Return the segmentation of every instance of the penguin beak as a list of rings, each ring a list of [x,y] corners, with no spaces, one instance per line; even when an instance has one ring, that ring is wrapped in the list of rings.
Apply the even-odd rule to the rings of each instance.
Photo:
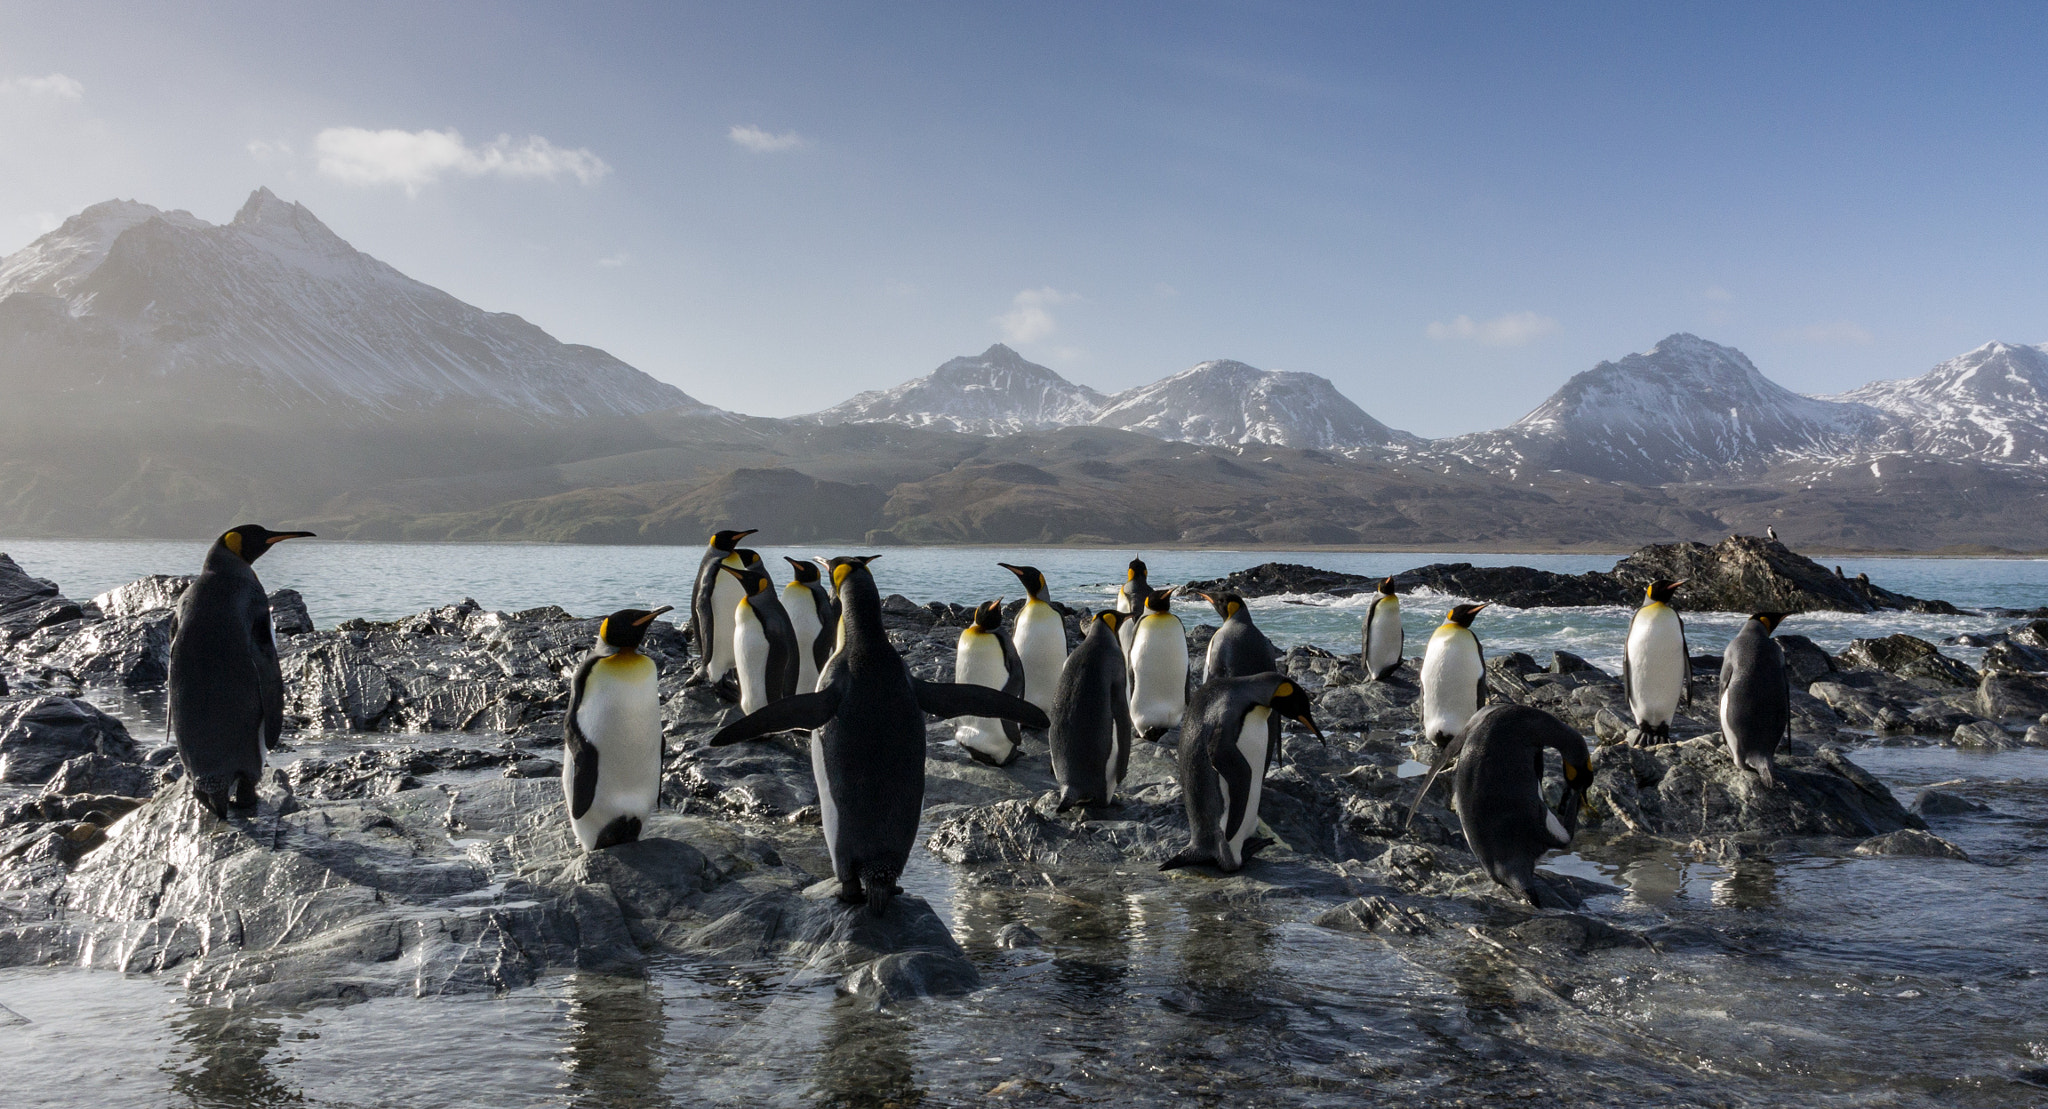
[[[1327,746],[1327,739],[1313,719],[1307,713],[1295,718],[1297,722],[1306,727],[1318,740],[1320,744]]]
[[[757,533],[759,529],[747,529],[736,532],[735,541]]]
[[[650,612],[645,616],[634,622],[636,626],[646,626],[650,624],[659,616],[665,613],[672,611],[673,606],[663,606]]]
[[[1672,582],[1670,586],[1671,589],[1675,590],[1686,585],[1689,579],[1683,579]]]
[[[295,531],[293,532],[282,532],[269,534],[265,540],[266,547],[287,539],[316,537],[314,533],[307,531]]]

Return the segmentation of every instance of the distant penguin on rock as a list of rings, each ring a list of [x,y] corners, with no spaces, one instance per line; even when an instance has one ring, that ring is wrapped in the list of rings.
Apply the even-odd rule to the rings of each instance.
[[[752,712],[797,693],[802,654],[791,619],[777,595],[772,580],[755,557],[745,569],[721,564],[720,571],[737,579],[743,592],[732,615],[734,661],[739,677],[741,711]]]
[[[197,798],[218,817],[225,817],[228,806],[248,810],[257,804],[255,787],[262,774],[265,749],[277,746],[282,733],[284,692],[266,592],[251,565],[279,541],[312,536],[311,531],[273,532],[258,525],[239,525],[222,534],[207,550],[200,573],[179,599],[175,632],[170,646],[167,684],[169,729]]]
[[[1491,603],[1456,605],[1432,634],[1426,648],[1420,674],[1422,731],[1425,738],[1442,748],[1456,738],[1487,698],[1483,645],[1470,626],[1475,616]]]
[[[693,593],[689,634],[697,652],[697,665],[691,680],[716,684],[734,668],[731,646],[731,619],[742,592],[737,580],[718,571],[721,564],[743,569],[745,561],[736,553],[739,541],[758,529],[741,530],[721,530],[712,536],[701,559]]]
[[[1026,682],[1022,661],[1002,621],[1001,599],[977,606],[972,622],[961,632],[956,649],[954,683],[988,687],[1021,699]],[[1021,754],[1020,727],[1016,721],[983,717],[963,717],[956,725],[954,741],[980,763],[1000,767],[1010,765]]]
[[[1067,658],[1059,683],[1048,734],[1053,772],[1060,787],[1057,811],[1064,812],[1077,805],[1111,804],[1128,770],[1131,736],[1126,664],[1118,637],[1118,626],[1130,618],[1113,610],[1096,613],[1082,642]]]
[[[1369,608],[1362,635],[1362,666],[1371,681],[1385,681],[1402,666],[1405,640],[1399,595],[1394,591],[1394,578],[1388,577],[1380,582],[1375,598]]]
[[[1052,710],[1068,653],[1067,636],[1064,619],[1051,603],[1045,577],[1036,567],[997,563],[1004,569],[1017,576],[1028,596],[1016,616],[1012,638],[1025,670],[1025,686],[1023,698],[1049,714]]]
[[[826,564],[842,610],[836,648],[822,672],[818,690],[777,701],[719,730],[709,742],[717,746],[793,730],[810,730],[810,750],[825,840],[842,902],[865,903],[877,916],[886,910],[917,838],[925,785],[925,715],[997,717],[1040,728],[1049,724],[1044,713],[1021,699],[977,685],[916,680],[890,640],[882,617],[881,596],[868,565],[879,556],[835,557]]]
[[[1216,594],[1196,593],[1210,604],[1223,623],[1209,641],[1202,680],[1205,683],[1219,677],[1238,677],[1280,671],[1279,652],[1252,620],[1249,609],[1241,595],[1233,592]]]
[[[782,603],[797,638],[799,662],[797,692],[815,692],[820,673],[833,648],[837,632],[838,614],[837,602],[821,582],[819,566],[814,562],[783,556],[792,568],[792,580],[782,588]]]
[[[1133,731],[1140,739],[1157,740],[1181,722],[1186,707],[1189,664],[1185,628],[1169,607],[1173,589],[1149,591],[1145,598],[1143,614],[1136,620],[1137,628],[1129,649],[1130,689],[1129,699]]]
[[[1116,603],[1117,611],[1130,617],[1121,625],[1120,642],[1127,659],[1130,653],[1133,640],[1145,611],[1145,600],[1153,592],[1147,581],[1147,567],[1143,560],[1134,558],[1128,563],[1126,580],[1119,588]]]
[[[1767,526],[1766,533],[1768,539],[1774,542],[1779,541],[1778,534],[1773,526]]]
[[[1623,661],[1622,680],[1641,743],[1649,744],[1669,741],[1671,721],[1678,708],[1691,702],[1691,664],[1683,620],[1669,602],[1685,581],[1656,580],[1646,586],[1645,599],[1632,618]]]
[[[1190,845],[1159,866],[1161,871],[1194,865],[1211,865],[1229,874],[1240,870],[1249,857],[1272,842],[1256,835],[1264,776],[1273,755],[1271,749],[1281,717],[1296,720],[1322,740],[1322,734],[1312,718],[1310,698],[1301,687],[1276,671],[1246,676],[1222,676],[1203,683],[1190,702],[1177,753],[1179,777],[1190,828]]]
[[[1720,675],[1720,717],[1723,735],[1735,764],[1755,771],[1766,786],[1774,785],[1773,759],[1780,742],[1790,734],[1790,686],[1782,649],[1772,636],[1787,613],[1765,612],[1750,617],[1725,649]]]
[[[601,622],[596,643],[573,674],[564,726],[565,745],[562,778],[575,837],[587,852],[636,841],[658,801],[661,778],[662,724],[657,665],[638,650],[655,618],[671,610],[666,606],[653,610],[626,609],[613,613]]]

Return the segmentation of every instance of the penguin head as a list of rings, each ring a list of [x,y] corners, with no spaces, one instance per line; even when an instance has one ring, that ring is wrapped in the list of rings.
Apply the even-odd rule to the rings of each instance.
[[[1002,610],[1003,600],[999,598],[993,601],[985,602],[976,608],[971,627],[983,633],[992,633],[1000,630],[1002,623]]]
[[[248,563],[253,563],[273,545],[286,539],[314,537],[314,533],[305,531],[273,532],[259,525],[244,524],[233,527],[219,537],[217,543]]]
[[[615,612],[602,620],[598,633],[598,651],[603,654],[613,654],[637,650],[651,625],[658,616],[671,611],[672,606],[663,606],[654,610],[626,609]]]
[[[880,557],[878,554],[865,556],[838,556],[830,559],[826,564],[835,591],[843,590],[848,581],[866,579],[869,587],[873,588],[872,574],[867,568],[870,563]]]
[[[737,579],[747,597],[754,597],[762,594],[772,587],[772,579],[765,573],[757,557],[750,564],[743,567],[735,567],[722,562],[718,564],[718,569],[733,576]]]
[[[1013,565],[999,562],[998,565],[1016,575],[1032,599],[1046,600],[1046,584],[1043,574],[1035,567]]]
[[[1328,743],[1312,716],[1312,704],[1308,694],[1300,685],[1284,678],[1275,686],[1273,695],[1268,704],[1271,709],[1286,718],[1296,721],[1310,730],[1320,742]]]
[[[1386,577],[1379,584],[1377,588],[1378,593],[1383,596],[1395,596],[1394,577]]]
[[[1176,587],[1172,587],[1162,590],[1155,590],[1148,593],[1145,600],[1145,610],[1147,614],[1164,614],[1170,612],[1170,599]]]
[[[1127,582],[1142,583],[1146,582],[1147,570],[1146,564],[1141,559],[1133,558],[1127,566]]]
[[[748,529],[744,530],[722,530],[715,533],[708,542],[711,547],[723,552],[731,552],[735,550],[740,540],[749,535],[755,534],[758,529]]]
[[[762,561],[757,551],[745,548],[736,548],[731,554],[739,559],[741,568],[765,572]]]
[[[1784,612],[1764,612],[1753,614],[1751,619],[1757,621],[1763,625],[1766,634],[1772,634],[1789,614]]]
[[[1225,592],[1213,595],[1199,592],[1196,595],[1209,602],[1219,617],[1227,621],[1238,612],[1246,608],[1244,600],[1239,594],[1232,592]]]
[[[1446,617],[1446,623],[1469,629],[1473,619],[1480,611],[1489,606],[1491,602],[1486,603],[1459,605],[1450,610]]]
[[[791,565],[793,582],[806,585],[820,581],[820,572],[818,566],[810,561],[784,556],[785,561]]]
[[[1095,613],[1094,620],[1112,633],[1118,631],[1121,625],[1127,618],[1128,614],[1121,613],[1111,609],[1106,609]]]
[[[1668,604],[1671,600],[1674,591],[1686,584],[1686,580],[1660,580],[1652,581],[1646,588],[1646,600],[1650,603],[1657,603]]]

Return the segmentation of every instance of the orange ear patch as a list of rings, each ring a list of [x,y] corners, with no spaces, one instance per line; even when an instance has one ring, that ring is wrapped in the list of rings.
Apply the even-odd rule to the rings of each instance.
[[[1289,682],[1283,681],[1276,687],[1275,694],[1276,697],[1284,697],[1291,696],[1294,692],[1294,686]]]
[[[229,531],[222,536],[222,543],[235,554],[239,556],[244,555],[241,534],[237,531]]]

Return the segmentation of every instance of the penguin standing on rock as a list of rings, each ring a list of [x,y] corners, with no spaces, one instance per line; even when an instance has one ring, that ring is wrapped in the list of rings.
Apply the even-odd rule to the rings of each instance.
[[[1133,558],[1128,565],[1126,582],[1119,586],[1116,604],[1117,611],[1130,617],[1121,625],[1120,642],[1127,659],[1132,648],[1133,639],[1146,609],[1145,601],[1153,592],[1147,581],[1147,566],[1141,559]]]
[[[797,693],[800,670],[800,646],[790,617],[777,596],[771,580],[756,557],[744,570],[721,564],[719,569],[739,581],[743,594],[732,613],[734,661],[739,674],[741,712],[751,712]]]
[[[1622,679],[1641,744],[1666,742],[1670,737],[1670,723],[1679,706],[1691,703],[1691,663],[1682,619],[1670,603],[1675,590],[1686,584],[1682,581],[1656,580],[1646,587],[1646,600],[1632,618],[1624,656]]]
[[[1402,666],[1405,640],[1399,595],[1394,591],[1394,579],[1388,576],[1379,583],[1377,594],[1369,608],[1362,635],[1362,664],[1370,681],[1385,681]]]
[[[169,729],[197,798],[218,817],[225,817],[227,806],[248,810],[257,804],[255,786],[263,771],[265,749],[277,746],[282,733],[283,683],[273,635],[268,598],[251,565],[279,541],[314,536],[310,531],[274,532],[257,525],[239,525],[222,534],[207,550],[201,572],[180,598],[167,675]]]
[[[1769,540],[1775,542],[1779,541],[1779,537],[1774,526],[1767,526],[1766,533]]]
[[[835,557],[826,564],[842,609],[836,648],[822,672],[818,690],[777,701],[721,729],[710,741],[714,747],[792,730],[807,730],[824,834],[842,902],[865,903],[876,916],[886,911],[916,839],[925,786],[925,713],[944,718],[975,716],[1016,720],[1031,727],[1047,727],[1046,714],[1021,699],[978,685],[924,682],[915,678],[889,639],[882,618],[881,597],[868,565],[878,556]]]
[[[1491,603],[1456,605],[1447,615],[1445,621],[1433,632],[1426,648],[1420,674],[1423,735],[1441,748],[1456,738],[1487,698],[1483,646],[1470,626],[1476,615]]]
[[[1535,873],[1535,864],[1547,851],[1568,849],[1577,828],[1581,805],[1592,780],[1591,756],[1581,735],[1546,712],[1529,706],[1505,704],[1489,707],[1474,716],[1460,741],[1453,789],[1456,808],[1468,845],[1492,879],[1539,908],[1572,908],[1574,903]],[[1558,751],[1563,763],[1564,792],[1555,810],[1546,809],[1540,791],[1544,748]]]
[[[1223,623],[1209,641],[1202,680],[1205,684],[1219,677],[1238,677],[1280,671],[1279,654],[1269,639],[1254,624],[1243,598],[1233,591],[1212,596],[1205,593],[1196,594],[1210,603]]]
[[[819,566],[814,562],[783,556],[792,568],[792,580],[782,588],[782,603],[797,638],[799,664],[796,692],[813,692],[816,688],[819,674],[833,649],[838,620],[837,601],[821,583]]]
[[[1185,629],[1179,618],[1170,611],[1171,589],[1150,591],[1145,597],[1143,615],[1136,620],[1137,630],[1130,640],[1129,655],[1131,724],[1137,736],[1155,741],[1181,722],[1186,706],[1189,663]]]
[[[1014,644],[1024,667],[1025,679],[1023,698],[1049,714],[1052,710],[1068,654],[1067,635],[1063,616],[1051,605],[1045,577],[1036,567],[997,564],[1016,575],[1026,590],[1027,596],[1015,619]]]
[[[962,630],[956,648],[955,683],[986,686],[1021,699],[1025,681],[1023,665],[1014,644],[1002,624],[1002,603],[1000,599],[977,606],[972,622]],[[1010,765],[1021,753],[1019,725],[1015,721],[980,717],[962,718],[956,726],[955,742],[979,762],[998,767]]]
[[[697,668],[692,677],[693,682],[718,683],[734,666],[731,648],[731,619],[742,592],[737,581],[718,571],[720,564],[744,569],[744,559],[737,554],[738,542],[758,529],[722,530],[713,535],[701,560],[693,592],[689,633],[698,654]]]
[[[1057,811],[1064,812],[1077,805],[1112,803],[1128,768],[1131,745],[1131,727],[1125,659],[1118,638],[1119,625],[1129,619],[1123,614],[1108,610],[1096,614],[1083,641],[1068,658],[1062,672],[1050,720],[1049,741],[1052,767],[1060,789]]]
[[[575,837],[587,852],[636,841],[657,803],[661,778],[662,724],[656,663],[638,650],[655,618],[671,610],[666,606],[653,610],[623,609],[601,621],[596,644],[574,672],[564,724],[565,752],[562,778]]]
[[[1767,612],[1752,615],[1725,649],[1720,674],[1720,717],[1723,734],[1736,765],[1754,770],[1766,786],[1774,786],[1773,757],[1781,741],[1790,734],[1790,687],[1781,646],[1771,637],[1787,613]]]
[[[1162,871],[1193,865],[1209,865],[1231,874],[1272,841],[1255,836],[1265,770],[1273,758],[1271,748],[1281,717],[1297,720],[1322,740],[1322,734],[1312,718],[1310,700],[1302,688],[1275,671],[1247,676],[1223,676],[1204,683],[1191,700],[1177,755],[1179,775],[1190,828],[1191,845],[1160,865]]]

